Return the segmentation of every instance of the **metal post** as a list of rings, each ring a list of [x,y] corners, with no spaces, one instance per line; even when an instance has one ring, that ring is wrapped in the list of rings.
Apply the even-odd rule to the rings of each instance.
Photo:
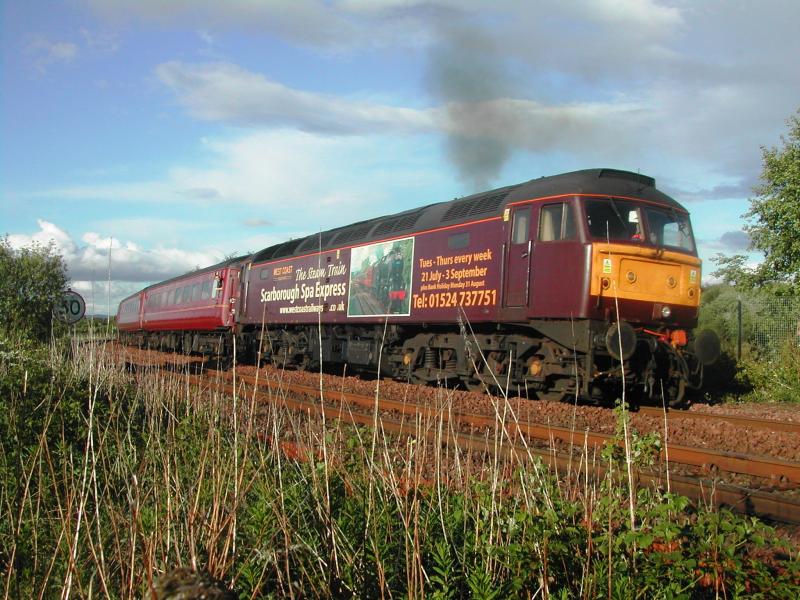
[[[741,299],[737,299],[737,315],[738,325],[737,348],[737,360],[741,361],[742,353],[742,339],[743,335],[742,312],[742,304]]]

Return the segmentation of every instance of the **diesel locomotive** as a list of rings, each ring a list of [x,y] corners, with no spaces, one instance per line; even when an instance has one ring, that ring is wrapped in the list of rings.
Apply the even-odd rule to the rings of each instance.
[[[701,269],[687,209],[656,188],[654,179],[640,174],[610,169],[592,169],[551,176],[360,222],[286,242],[148,287],[122,301],[116,320],[125,341],[177,350],[232,356],[235,337],[237,353],[285,367],[315,369],[321,366],[368,372],[417,383],[447,382],[471,389],[504,389],[527,397],[606,399],[620,397],[624,385],[629,398],[681,403],[687,390],[701,387],[704,366],[716,361],[720,343],[712,331],[695,334],[701,291]]]

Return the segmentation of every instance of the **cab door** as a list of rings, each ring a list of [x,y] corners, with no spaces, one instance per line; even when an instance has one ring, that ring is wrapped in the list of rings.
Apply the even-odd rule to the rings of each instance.
[[[522,307],[528,305],[530,292],[532,239],[531,235],[533,208],[529,205],[512,208],[510,218],[511,225],[509,229],[503,290],[504,307]]]

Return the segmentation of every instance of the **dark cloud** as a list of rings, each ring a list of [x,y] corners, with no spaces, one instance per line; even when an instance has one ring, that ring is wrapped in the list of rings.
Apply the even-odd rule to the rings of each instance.
[[[426,87],[435,108],[425,109],[379,105],[294,89],[233,65],[190,65],[168,62],[156,73],[195,117],[249,126],[288,127],[331,136],[443,131],[447,155],[461,177],[479,189],[495,178],[511,155],[519,150],[540,153],[564,152],[567,162],[586,165],[611,164],[652,172],[654,165],[669,164],[671,169],[713,180],[742,180],[704,190],[680,189],[675,194],[688,200],[748,197],[760,161],[759,146],[777,143],[785,118],[796,110],[800,72],[794,64],[800,50],[800,36],[794,35],[800,4],[792,1],[693,6],[647,0],[637,2],[558,1],[481,3],[476,0],[399,0],[380,3],[362,0],[329,3],[322,0],[214,3],[209,0],[156,1],[90,0],[113,13],[134,13],[143,18],[182,22],[183,18],[202,28],[261,27],[291,42],[326,52],[332,45],[361,53],[378,45],[404,53],[411,47],[427,51]]]
[[[718,200],[747,198],[753,195],[752,190],[757,180],[754,175],[732,184],[722,184],[711,187],[691,190],[672,185],[666,180],[661,187],[665,192],[682,202],[688,202],[710,200]]]
[[[750,246],[751,241],[748,234],[741,230],[725,232],[718,241],[724,250],[735,251],[747,250]]]

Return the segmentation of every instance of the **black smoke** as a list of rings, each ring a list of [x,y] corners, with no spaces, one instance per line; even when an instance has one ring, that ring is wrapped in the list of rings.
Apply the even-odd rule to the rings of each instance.
[[[429,92],[443,104],[446,117],[446,149],[448,158],[457,169],[461,179],[480,189],[488,187],[490,182],[497,177],[502,167],[511,154],[512,146],[501,133],[512,125],[510,116],[498,100],[506,97],[511,89],[511,81],[505,64],[496,46],[488,36],[474,27],[460,24],[442,27],[439,41],[431,48],[426,82]]]

